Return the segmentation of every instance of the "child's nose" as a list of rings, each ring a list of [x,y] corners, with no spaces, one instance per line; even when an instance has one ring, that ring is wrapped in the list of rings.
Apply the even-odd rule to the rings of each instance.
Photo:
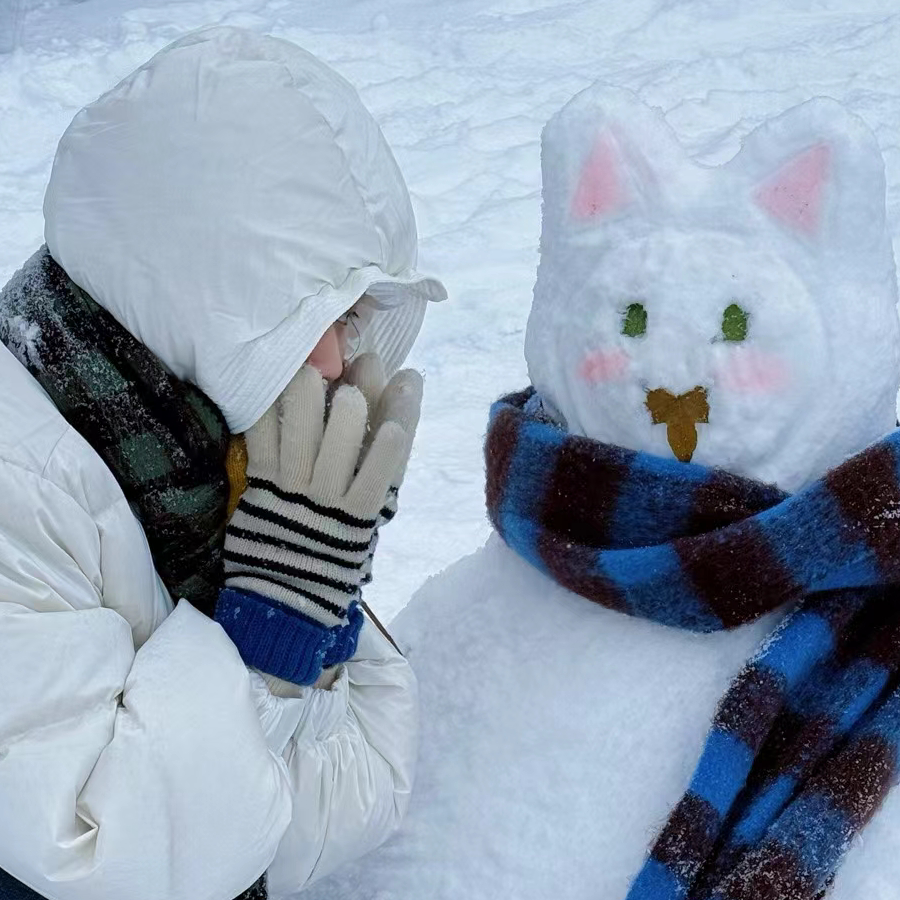
[[[308,357],[306,363],[316,368],[325,379],[332,380],[339,378],[343,370],[343,354],[342,337],[337,326],[332,325],[324,334]]]

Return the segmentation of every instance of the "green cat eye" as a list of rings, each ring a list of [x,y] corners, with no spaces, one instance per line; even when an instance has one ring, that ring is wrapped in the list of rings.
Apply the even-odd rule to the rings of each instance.
[[[733,303],[726,308],[723,315],[722,326],[722,333],[726,341],[735,342],[740,342],[746,339],[748,331],[749,315],[738,305]]]
[[[623,334],[630,337],[635,338],[639,337],[645,334],[647,329],[647,313],[644,307],[641,303],[632,303],[627,308],[625,312],[622,330]]]

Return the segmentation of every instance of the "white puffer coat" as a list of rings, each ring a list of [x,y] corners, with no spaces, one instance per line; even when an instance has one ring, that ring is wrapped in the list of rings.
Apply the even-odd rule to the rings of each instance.
[[[75,900],[231,900],[268,869],[270,897],[281,898],[381,842],[397,824],[407,804],[414,769],[417,715],[414,678],[404,658],[367,622],[355,658],[344,666],[331,691],[298,689],[296,698],[274,698],[259,675],[250,673],[222,629],[184,601],[174,605],[155,572],[145,537],[112,474],[11,353],[0,347],[0,777],[0,867],[49,898]],[[367,291],[366,347],[382,351],[391,369],[400,365],[421,322],[427,300],[444,298],[442,285],[415,273],[416,231],[406,189],[381,133],[346,82],[291,43],[219,27],[181,39],[76,117],[61,141],[45,203],[46,239],[56,260],[175,373],[200,385],[221,408],[234,432],[248,428],[277,396],[330,323]],[[39,353],[40,333],[23,326],[19,350]]]

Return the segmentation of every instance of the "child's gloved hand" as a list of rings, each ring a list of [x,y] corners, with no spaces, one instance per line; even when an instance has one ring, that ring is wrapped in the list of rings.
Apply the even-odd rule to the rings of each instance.
[[[371,579],[372,560],[378,538],[378,529],[393,518],[398,509],[398,493],[404,478],[411,449],[419,419],[423,392],[422,376],[414,370],[408,369],[397,372],[388,384],[380,356],[371,352],[358,357],[349,368],[341,383],[355,387],[364,395],[370,412],[370,420],[366,443],[370,442],[384,423],[390,421],[398,422],[408,437],[408,445],[405,452],[400,455],[400,462],[390,481],[383,503],[379,511],[368,554],[364,567],[363,583],[368,583]]]
[[[413,380],[411,390],[402,379],[383,404],[379,403],[369,425],[368,397],[354,384],[339,385],[332,399],[326,420],[326,386],[317,370],[305,365],[275,403],[246,434],[248,458],[248,486],[225,532],[226,587],[274,598],[328,629],[340,629],[348,623],[352,605],[357,601],[376,526],[390,488],[401,478],[410,452],[420,397]]]

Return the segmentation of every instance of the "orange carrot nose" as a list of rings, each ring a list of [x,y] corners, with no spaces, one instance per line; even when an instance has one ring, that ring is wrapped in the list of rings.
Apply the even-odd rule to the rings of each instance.
[[[650,413],[654,424],[666,424],[668,442],[676,458],[682,462],[690,462],[697,445],[698,438],[696,423],[708,423],[709,407],[706,388],[698,386],[687,392],[677,396],[662,388],[653,389],[647,392],[646,405]]]

